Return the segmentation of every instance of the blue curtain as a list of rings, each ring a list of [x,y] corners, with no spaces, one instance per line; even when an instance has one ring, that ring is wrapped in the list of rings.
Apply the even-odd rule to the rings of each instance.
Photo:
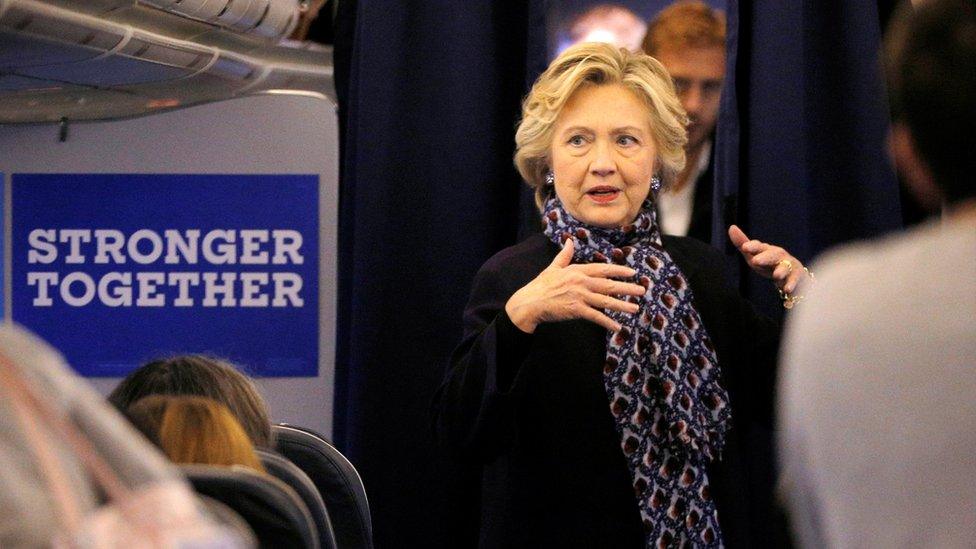
[[[804,0],[785,2],[778,0],[729,0],[726,82],[723,93],[716,143],[715,227],[712,242],[728,242],[725,232],[729,224],[739,224],[751,237],[780,245],[807,263],[824,250],[842,242],[879,235],[919,218],[915,204],[905,203],[885,148],[889,116],[879,59],[882,31],[895,1]],[[782,317],[783,309],[769,282],[748,270],[736,251],[726,243],[731,272],[738,278],[741,292],[769,316]],[[773,435],[767,428],[756,424],[745,433],[758,455],[774,456]],[[753,476],[761,492],[771,494],[776,481],[775,463],[758,460]],[[768,519],[778,524],[772,531],[785,535],[784,517],[775,511]],[[788,543],[782,538],[775,546]]]
[[[340,205],[339,309],[335,422],[335,441],[360,470],[371,503],[376,547],[447,547],[461,544],[455,533],[471,529],[478,484],[439,456],[430,433],[428,409],[433,393],[442,380],[449,354],[460,338],[460,318],[475,270],[492,254],[515,241],[519,220],[520,180],[512,164],[515,126],[526,84],[544,61],[543,10],[524,2],[458,2],[453,0],[359,1],[340,1],[334,49],[342,135]]]
[[[885,145],[889,114],[878,55],[884,23],[894,1],[804,0],[784,3],[778,0],[728,0],[729,59],[718,130],[715,204],[717,237],[725,239],[724,228],[736,222],[752,237],[784,246],[805,262],[829,247],[845,241],[873,236],[901,227],[905,216],[914,217],[914,211],[904,212],[899,187]],[[745,273],[742,284],[743,292],[770,315],[780,315],[782,310],[767,281]]]

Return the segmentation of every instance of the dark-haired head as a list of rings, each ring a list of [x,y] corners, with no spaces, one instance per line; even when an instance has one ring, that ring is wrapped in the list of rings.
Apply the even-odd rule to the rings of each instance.
[[[921,198],[940,199],[950,205],[976,197],[976,185],[971,184],[976,169],[976,140],[972,137],[976,122],[976,4],[971,0],[928,0],[914,3],[904,2],[888,29],[885,46],[885,67],[894,121],[892,146],[901,170]]]
[[[227,407],[245,430],[256,446],[267,448],[272,446],[272,438],[270,417],[266,403],[251,380],[226,361],[203,355],[184,355],[151,361],[129,375],[113,390],[108,399],[119,410],[124,411],[141,398],[153,395],[186,395],[208,397]]]

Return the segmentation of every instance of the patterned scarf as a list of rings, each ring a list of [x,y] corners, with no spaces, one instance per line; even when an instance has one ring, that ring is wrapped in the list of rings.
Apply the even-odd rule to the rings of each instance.
[[[627,297],[641,307],[637,315],[607,310],[606,314],[623,327],[617,332],[608,332],[604,384],[624,454],[628,462],[645,530],[647,547],[723,547],[717,512],[709,492],[706,465],[720,454],[731,413],[727,393],[719,384],[720,372],[714,348],[693,304],[693,294],[684,276],[663,247],[652,201],[646,201],[634,223],[615,230],[588,226],[573,218],[554,195],[544,206],[545,235],[560,246],[567,238],[575,238],[574,263],[614,262],[637,270],[637,282],[648,289],[643,298]]]

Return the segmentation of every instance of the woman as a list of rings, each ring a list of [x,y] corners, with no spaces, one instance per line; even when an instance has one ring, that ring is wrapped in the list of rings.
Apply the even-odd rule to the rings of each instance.
[[[227,407],[244,429],[255,445],[260,448],[273,448],[271,424],[267,404],[251,380],[226,361],[203,355],[183,355],[165,359],[153,360],[130,374],[113,390],[108,399],[118,410],[123,411],[141,398],[152,395],[192,395],[210,398]]]
[[[138,400],[127,409],[125,416],[174,463],[216,465],[224,466],[241,465],[264,473],[265,469],[257,456],[254,445],[240,424],[226,407],[211,399],[203,397],[153,395]]]
[[[749,449],[741,436],[751,423],[769,424],[778,327],[757,314],[725,281],[722,255],[694,239],[661,236],[654,216],[653,195],[683,169],[686,118],[664,67],[651,57],[593,43],[574,46],[555,59],[527,96],[517,134],[516,164],[523,178],[535,188],[546,231],[495,255],[477,273],[464,319],[464,336],[435,402],[436,428],[461,457],[482,466],[481,546],[663,547],[740,545],[763,542],[749,516],[760,495],[749,492]],[[804,268],[782,248],[750,240],[733,226],[729,236],[754,269],[773,280],[792,305]]]

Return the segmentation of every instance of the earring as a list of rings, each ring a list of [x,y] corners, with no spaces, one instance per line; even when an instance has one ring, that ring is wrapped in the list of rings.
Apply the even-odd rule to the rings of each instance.
[[[545,184],[548,186],[553,186],[554,184],[554,173],[551,171],[546,174],[545,179]]]
[[[661,182],[660,178],[656,175],[652,176],[650,186],[651,184],[651,189],[656,193],[660,190],[661,186]]]

